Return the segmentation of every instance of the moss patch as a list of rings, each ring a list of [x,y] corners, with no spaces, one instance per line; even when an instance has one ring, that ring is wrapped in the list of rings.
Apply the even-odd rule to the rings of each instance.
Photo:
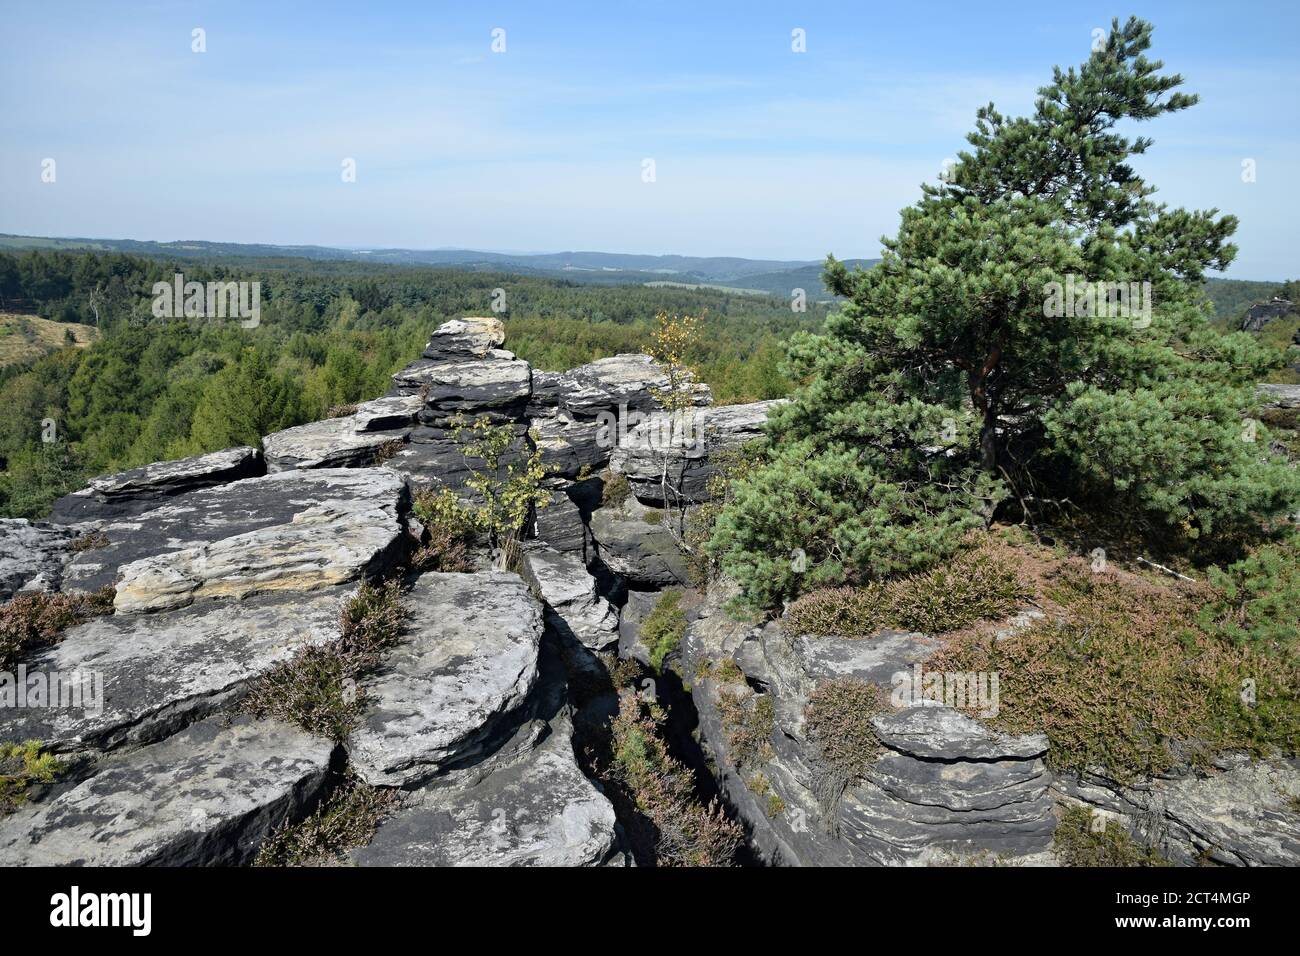
[[[64,767],[54,756],[42,752],[41,743],[31,740],[20,744],[0,742],[0,817],[14,812],[26,802],[28,788],[34,784],[51,782]]]

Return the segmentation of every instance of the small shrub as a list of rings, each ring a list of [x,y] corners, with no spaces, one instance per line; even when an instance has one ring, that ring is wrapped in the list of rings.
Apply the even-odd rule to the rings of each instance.
[[[766,805],[766,813],[769,818],[775,818],[781,816],[785,811],[786,805],[783,799],[775,793],[768,794]]]
[[[107,536],[99,531],[92,531],[81,535],[72,542],[71,549],[74,553],[81,553],[87,551],[101,549],[108,546],[110,542]]]
[[[376,449],[374,456],[374,464],[379,465],[391,460],[405,447],[405,441],[401,439],[393,439],[385,442]]]
[[[1014,613],[1031,595],[1014,570],[1001,562],[980,545],[940,566],[885,583],[872,583],[860,588],[846,586],[813,591],[792,603],[786,614],[786,629],[792,633],[852,637],[870,636],[884,627],[938,634],[961,629],[979,621],[1002,618]]]
[[[350,776],[324,801],[314,814],[295,824],[282,828],[260,849],[252,865],[259,867],[312,867],[344,864],[347,851],[367,845],[373,837],[378,824],[398,803],[396,791],[371,787]]]
[[[16,811],[27,800],[27,789],[34,783],[49,783],[64,767],[53,755],[42,753],[40,742],[30,740],[20,744],[0,742],[0,817]]]
[[[1214,753],[1237,748],[1264,755],[1274,750],[1294,752],[1300,744],[1300,661],[1259,652],[1248,645],[1233,646],[1194,627],[1204,594],[1201,590],[1065,567],[1048,595],[1062,610],[1026,629],[997,641],[982,635],[966,635],[953,642],[927,664],[931,669],[999,673],[1001,705],[992,725],[1012,733],[1046,732],[1050,742],[1048,761],[1056,769],[1077,772],[1096,766],[1123,782],[1187,765],[1205,765]]]
[[[1243,559],[1222,570],[1216,567],[1210,569],[1208,579],[1216,594],[1200,609],[1197,622],[1208,633],[1236,644],[1246,644],[1276,653],[1294,648],[1300,636],[1300,535],[1293,534],[1285,541],[1263,545]]]
[[[602,492],[601,505],[611,507],[618,506],[624,503],[631,494],[630,485],[625,475],[606,471],[602,476]]]
[[[394,580],[378,587],[363,582],[356,596],[345,603],[340,614],[341,637],[325,645],[303,647],[290,659],[255,680],[240,709],[258,718],[276,717],[296,724],[309,732],[341,742],[359,723],[365,707],[365,694],[355,687],[355,679],[378,665],[384,650],[398,641],[405,617],[399,583]]]
[[[680,605],[681,591],[668,591],[663,594],[641,624],[640,639],[649,651],[651,665],[657,671],[661,671],[666,658],[675,651],[684,636],[686,627],[686,616]]]
[[[656,509],[647,509],[642,516],[642,520],[645,524],[653,526],[662,524],[664,519],[664,511]]]
[[[334,418],[350,416],[356,413],[358,409],[358,404],[340,404],[329,407],[326,415],[327,418]]]
[[[475,534],[475,523],[473,513],[461,503],[454,491],[448,488],[424,488],[416,492],[411,510],[428,531],[429,541],[413,555],[412,564],[418,570],[457,572],[468,572],[475,569],[469,553]]]
[[[11,670],[24,655],[57,642],[66,630],[90,618],[112,611],[113,589],[109,587],[93,594],[34,593],[18,595],[0,607],[0,670]]]
[[[1065,865],[1080,867],[1158,867],[1170,865],[1153,850],[1136,843],[1128,832],[1115,820],[1107,820],[1103,830],[1095,832],[1092,828],[1093,812],[1085,806],[1073,806],[1064,810],[1055,831],[1053,845],[1056,854]]]
[[[831,770],[848,782],[860,779],[865,771],[880,755],[882,748],[871,722],[873,717],[885,710],[881,689],[860,679],[845,677],[820,682],[810,695],[805,712],[805,729],[808,739],[816,746],[821,757]]]
[[[733,761],[738,768],[753,768],[769,760],[772,755],[771,739],[775,724],[773,703],[770,695],[758,695],[745,691],[723,689],[719,691],[717,704],[721,723]]]
[[[716,801],[705,807],[697,796],[694,780],[689,770],[671,756],[663,740],[659,720],[643,715],[640,704],[633,695],[626,694],[621,697],[619,713],[612,726],[610,780],[616,786],[615,801],[628,803],[635,813],[630,822],[629,836],[640,861],[661,866],[733,866],[742,838],[741,828],[727,818]]]

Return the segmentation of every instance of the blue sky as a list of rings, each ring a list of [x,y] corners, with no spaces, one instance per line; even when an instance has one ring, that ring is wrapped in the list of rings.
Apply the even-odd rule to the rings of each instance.
[[[962,145],[977,106],[992,99],[1004,113],[1026,112],[1053,65],[1085,60],[1094,29],[1134,12],[1156,23],[1155,52],[1203,101],[1190,111],[1143,125],[1156,146],[1136,164],[1171,205],[1218,207],[1241,217],[1234,278],[1280,279],[1299,275],[1299,4],[1288,3],[861,3],[255,3],[0,2],[0,231],[33,234],[339,245],[605,251],[807,259],[877,255],[880,235],[895,232],[898,212]],[[807,53],[791,52],[792,29],[806,30]],[[190,51],[194,27],[205,29],[207,53]],[[40,182],[44,158],[56,159],[56,183]],[[356,160],[356,183],[341,182],[343,158]],[[491,52],[493,28],[505,29],[505,53]],[[1242,183],[1241,163],[1255,160],[1256,182]],[[656,182],[641,181],[646,158],[655,160]]]

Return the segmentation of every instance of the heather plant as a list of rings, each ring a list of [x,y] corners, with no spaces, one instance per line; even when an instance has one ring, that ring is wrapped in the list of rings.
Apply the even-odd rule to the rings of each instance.
[[[57,642],[65,630],[94,616],[112,611],[113,589],[108,587],[92,594],[72,593],[47,593],[41,592],[18,595],[0,607],[0,670],[11,670],[24,655]]]
[[[256,867],[319,867],[345,864],[347,851],[369,845],[379,823],[397,806],[399,798],[396,791],[369,786],[349,775],[321,804],[313,814],[295,824],[280,829],[262,846],[253,862]]]
[[[651,666],[657,671],[661,671],[667,657],[675,651],[683,638],[686,627],[686,615],[680,604],[682,593],[674,590],[663,593],[642,623],[639,634],[641,642],[648,648]]]
[[[309,732],[341,742],[360,721],[365,705],[365,695],[356,685],[356,679],[378,666],[384,651],[398,641],[407,615],[402,603],[400,584],[394,580],[381,585],[362,583],[356,595],[343,604],[340,614],[340,636],[327,644],[305,646],[292,657],[256,679],[241,703],[241,710],[256,717],[276,717],[296,724]]]
[[[1244,421],[1255,409],[1253,386],[1280,358],[1242,333],[1221,334],[1209,325],[1199,292],[1204,273],[1232,262],[1235,217],[1159,205],[1130,163],[1153,143],[1117,129],[1191,107],[1197,97],[1177,91],[1183,79],[1147,57],[1153,28],[1137,18],[1114,24],[1105,41],[1079,68],[1057,69],[1028,117],[1006,118],[991,105],[979,109],[967,152],[907,210],[877,267],[852,272],[829,258],[826,282],[846,302],[818,335],[799,333],[792,339],[787,374],[802,385],[768,422],[775,449],[769,462],[741,483],[717,522],[710,548],[753,603],[769,608],[807,588],[861,583],[922,569],[956,552],[966,530],[987,523],[999,508],[1028,510],[1074,501],[1118,513],[1150,539],[1189,549],[1207,534],[1243,535],[1283,515],[1300,500],[1300,477],[1271,451],[1265,428]],[[1142,286],[1146,305],[1135,314],[1106,297],[1063,302],[1060,289]],[[787,555],[801,547],[808,565],[794,569]]]

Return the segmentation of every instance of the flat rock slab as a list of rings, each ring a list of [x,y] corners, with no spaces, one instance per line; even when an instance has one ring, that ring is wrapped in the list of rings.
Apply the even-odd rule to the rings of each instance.
[[[194,725],[160,743],[107,760],[93,777],[39,804],[31,805],[0,821],[0,865],[45,866],[237,865],[247,862],[270,833],[285,822],[303,816],[319,796],[327,776],[333,745],[287,724],[240,719],[227,726],[216,717]]]
[[[390,652],[379,672],[359,682],[372,704],[362,726],[352,733],[348,747],[354,767],[366,782],[377,785],[410,785],[477,756],[510,720],[511,714],[524,704],[537,679],[539,651],[543,627],[542,608],[519,577],[510,572],[490,571],[470,574],[431,573],[421,576],[404,601],[411,613],[405,642]]]
[[[62,579],[64,563],[73,555],[71,548],[78,534],[60,526],[29,522],[25,519],[0,519],[0,602],[8,601],[19,590],[57,590]]]
[[[1048,749],[1048,739],[1045,734],[1011,735],[997,732],[951,707],[917,705],[899,709],[873,719],[872,723],[878,737],[885,746],[900,753],[926,760],[942,760],[957,759],[986,761],[1005,760],[1024,760],[1045,756]]]
[[[380,453],[388,447],[404,444],[409,435],[410,427],[373,430],[366,428],[374,421],[369,416],[362,422],[356,414],[318,421],[267,435],[262,441],[267,470],[273,472],[314,468],[363,467],[375,464]]]
[[[265,469],[259,449],[244,446],[178,460],[155,463],[139,468],[93,479],[87,487],[59,499],[52,507],[51,521],[70,523],[117,518],[153,509],[172,496],[264,474]]]
[[[180,605],[206,590],[221,591],[216,574],[229,574],[231,595],[307,585],[328,586],[332,577],[355,575],[401,534],[399,516],[408,495],[401,478],[387,469],[324,469],[284,472],[184,494],[151,511],[101,525],[107,545],[82,552],[66,567],[63,588],[90,590],[117,583],[120,569],[132,564],[126,607],[145,609]],[[292,546],[293,554],[276,550]]]
[[[423,399],[416,395],[409,396],[387,396],[359,404],[351,417],[355,423],[357,431],[363,432],[388,430],[413,425],[418,414],[424,405]]]
[[[353,589],[337,588],[308,595],[286,594],[261,595],[242,602],[208,602],[199,606],[151,615],[114,615],[95,618],[66,632],[61,642],[26,660],[27,673],[58,674],[61,680],[82,690],[80,706],[6,708],[0,700],[0,740],[40,739],[51,750],[101,749],[150,743],[207,714],[242,691],[247,682],[289,658],[302,646],[325,643],[338,636],[340,606]]]
[[[421,794],[419,803],[382,822],[369,846],[352,852],[352,861],[361,866],[596,866],[608,860],[615,847],[615,815],[611,804],[578,769],[568,733],[554,733],[524,761],[496,770],[470,789],[431,790]]]
[[[531,367],[526,361],[490,356],[482,359],[452,362],[423,359],[411,364],[393,376],[394,387],[399,395],[419,394],[424,397],[427,405],[449,416],[458,411],[469,412],[517,405],[521,408],[531,393]]]

